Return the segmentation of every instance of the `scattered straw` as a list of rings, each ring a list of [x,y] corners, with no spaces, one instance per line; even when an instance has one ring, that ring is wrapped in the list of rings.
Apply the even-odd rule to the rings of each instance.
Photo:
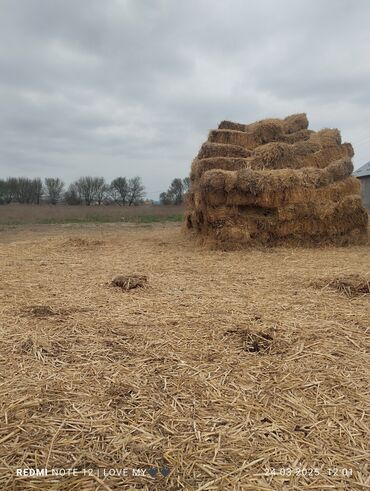
[[[313,283],[320,287],[320,286],[325,288],[329,287],[338,291],[349,297],[353,297],[365,295],[370,293],[370,276],[368,277],[361,274],[346,274],[348,275],[339,276],[335,278],[331,279],[322,279]]]
[[[44,491],[163,490],[307,491],[325,489],[359,491],[370,488],[369,468],[369,393],[370,365],[368,294],[350,301],[335,291],[312,288],[310,283],[318,277],[335,278],[349,272],[361,274],[370,262],[369,246],[317,249],[291,248],[257,249],[228,253],[203,249],[183,238],[178,226],[128,227],[123,225],[85,226],[50,226],[3,230],[0,240],[0,316],[0,490]],[[122,295],[119,289],[107,288],[106,282],[129,265],[131,271],[146,272],[152,288],[138,288],[134,294]],[[16,469],[18,468],[76,469],[76,476],[17,477]],[[104,255],[100,248],[60,248],[60,244],[75,236],[95,241],[104,234]],[[119,476],[120,468],[147,468],[146,477]],[[34,306],[44,306],[50,315],[35,315]],[[114,475],[104,475],[104,470],[113,470]],[[170,469],[167,477],[159,470]]]
[[[116,276],[112,281],[112,286],[120,287],[124,290],[129,290],[137,288],[142,288],[146,285],[148,280],[147,276],[134,274],[134,275],[123,276],[123,275]]]
[[[64,243],[64,245],[67,246],[79,248],[85,248],[90,247],[99,246],[104,244],[104,241],[99,239],[89,239],[81,237],[74,237],[67,239]]]

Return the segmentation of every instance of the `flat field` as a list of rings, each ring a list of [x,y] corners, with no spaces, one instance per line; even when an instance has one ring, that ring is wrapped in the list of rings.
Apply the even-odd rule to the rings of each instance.
[[[283,248],[224,252],[203,249],[182,233],[179,224],[112,224],[24,225],[0,231],[1,307],[0,392],[1,414],[0,437],[0,489],[5,490],[241,490],[369,490],[369,410],[369,294],[351,297],[327,285],[342,274],[369,274],[370,246],[313,249]],[[124,291],[109,284],[114,275],[132,273],[148,275],[147,287]],[[47,476],[26,476],[28,469],[47,470]]]
[[[74,206],[66,205],[55,205],[43,204],[39,205],[21,204],[0,205],[0,227],[30,223],[37,224],[80,223],[96,223],[122,222],[147,223],[165,221],[173,221],[178,222],[182,220],[183,207],[171,205],[169,206],[151,205],[127,206],[110,205],[92,206],[78,205]]]

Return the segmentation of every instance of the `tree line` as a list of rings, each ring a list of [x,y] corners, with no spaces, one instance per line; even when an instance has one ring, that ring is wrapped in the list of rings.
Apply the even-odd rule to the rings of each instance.
[[[103,177],[84,176],[75,181],[66,189],[65,184],[60,178],[45,178],[43,182],[40,178],[31,179],[25,177],[0,179],[0,204],[8,204],[14,202],[26,204],[40,204],[42,200],[55,205],[58,203],[64,203],[72,205],[77,205],[84,204],[88,206],[95,204],[99,205],[113,203],[130,206],[139,204],[143,202],[145,194],[145,188],[140,177],[138,176],[132,178],[120,177],[114,179],[111,183],[107,183]]]
[[[73,182],[66,188],[64,182],[59,178],[45,178],[43,182],[41,178],[11,177],[4,179],[0,179],[0,204],[18,203],[27,204],[39,204],[44,201],[54,205],[61,203],[72,205],[87,205],[118,204],[122,206],[131,206],[143,203],[145,195],[145,188],[139,175],[132,178],[118,177],[107,183],[103,177],[83,176]],[[189,178],[175,178],[171,183],[168,189],[160,194],[160,203],[164,205],[178,205],[183,203],[185,195],[189,188],[190,182]]]

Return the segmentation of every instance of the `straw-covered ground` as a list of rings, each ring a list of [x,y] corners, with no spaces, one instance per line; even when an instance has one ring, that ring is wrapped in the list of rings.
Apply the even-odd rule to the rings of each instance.
[[[119,224],[87,226],[29,226],[3,230],[0,237],[1,299],[0,391],[1,405],[0,446],[0,490],[9,490],[229,490],[370,490],[369,411],[369,302],[368,285],[370,257],[369,247],[299,249],[295,248],[258,249],[230,252],[204,250],[182,235],[178,225],[135,226]],[[143,287],[127,290],[109,285],[114,276],[133,273],[148,277]],[[48,475],[30,477],[26,475],[47,468]],[[143,469],[144,476],[132,476],[133,469]]]

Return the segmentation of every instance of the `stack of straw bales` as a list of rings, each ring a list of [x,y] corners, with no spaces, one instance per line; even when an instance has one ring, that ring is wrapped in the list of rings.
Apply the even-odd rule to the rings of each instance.
[[[198,233],[204,240],[226,248],[257,243],[266,244],[288,243],[311,244],[331,243],[339,245],[362,242],[366,239],[368,216],[361,202],[359,181],[351,176],[353,169],[352,161],[353,149],[350,143],[341,143],[341,135],[337,129],[324,129],[316,132],[308,129],[308,121],[305,114],[296,114],[283,119],[268,119],[247,125],[225,121],[221,122],[218,129],[210,131],[208,139],[202,146],[191,167],[191,184],[187,199],[186,227]]]

